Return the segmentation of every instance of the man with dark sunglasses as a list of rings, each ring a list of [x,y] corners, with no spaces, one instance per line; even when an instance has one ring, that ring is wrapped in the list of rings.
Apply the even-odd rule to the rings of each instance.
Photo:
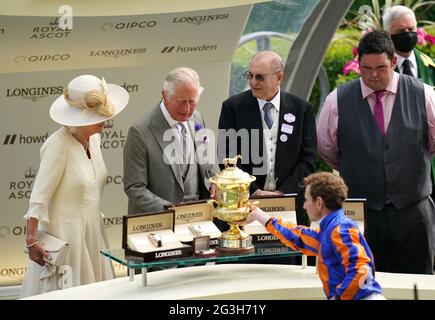
[[[300,186],[304,178],[315,171],[315,163],[317,151],[317,144],[314,112],[311,103],[279,89],[283,78],[283,62],[279,55],[271,51],[262,51],[253,56],[249,66],[249,70],[243,74],[251,89],[226,99],[223,103],[219,121],[219,136],[218,157],[221,163],[223,157],[232,157],[238,154],[242,156],[239,167],[250,174],[257,177],[250,187],[251,196],[273,196],[294,193],[298,193],[301,197],[300,205],[297,211],[298,223],[306,223],[302,210],[303,194]]]

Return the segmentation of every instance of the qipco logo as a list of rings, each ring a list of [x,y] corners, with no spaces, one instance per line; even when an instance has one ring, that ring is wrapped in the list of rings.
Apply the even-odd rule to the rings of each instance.
[[[142,29],[147,29],[155,27],[157,24],[157,22],[153,20],[154,21],[134,21],[126,22],[110,23],[106,23],[101,26],[101,30],[106,31],[117,30],[121,30]]]
[[[15,57],[14,62],[19,63],[27,62],[32,63],[36,63],[55,62],[59,62],[68,60],[72,57],[69,54],[65,53],[63,54],[45,54],[41,55],[25,56],[19,56]]]

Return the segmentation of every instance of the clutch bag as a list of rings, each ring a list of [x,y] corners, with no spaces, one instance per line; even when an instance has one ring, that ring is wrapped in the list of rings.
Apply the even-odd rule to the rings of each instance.
[[[59,267],[63,265],[68,251],[69,245],[68,243],[51,235],[47,233],[42,231],[38,231],[37,236],[39,243],[47,252],[51,257],[51,259],[43,259],[48,263]],[[24,252],[28,254],[29,253],[28,248],[24,248]]]

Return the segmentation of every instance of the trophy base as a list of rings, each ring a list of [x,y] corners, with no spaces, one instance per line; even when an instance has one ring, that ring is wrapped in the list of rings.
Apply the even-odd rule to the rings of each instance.
[[[217,252],[230,254],[231,253],[245,253],[254,252],[255,248],[252,244],[252,238],[250,235],[249,237],[242,239],[231,240],[227,239],[223,239],[219,238],[219,244],[216,248]]]

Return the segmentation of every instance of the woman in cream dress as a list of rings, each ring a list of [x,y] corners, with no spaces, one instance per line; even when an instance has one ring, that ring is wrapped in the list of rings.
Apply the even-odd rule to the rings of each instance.
[[[107,171],[101,152],[99,135],[104,127],[104,121],[113,117],[125,107],[128,101],[128,93],[122,88],[112,84],[108,84],[94,76],[83,75],[73,79],[68,85],[67,91],[53,103],[49,113],[53,120],[64,125],[46,140],[41,149],[41,163],[31,195],[29,209],[25,217],[27,221],[26,247],[29,251],[29,262],[22,288],[21,296],[24,297],[41,293],[114,278],[113,266],[109,260],[101,256],[100,249],[109,248],[100,208],[102,196],[107,177]],[[68,242],[68,252],[64,263],[60,268],[46,263],[50,257],[38,240],[37,230],[45,231],[57,238]]]

